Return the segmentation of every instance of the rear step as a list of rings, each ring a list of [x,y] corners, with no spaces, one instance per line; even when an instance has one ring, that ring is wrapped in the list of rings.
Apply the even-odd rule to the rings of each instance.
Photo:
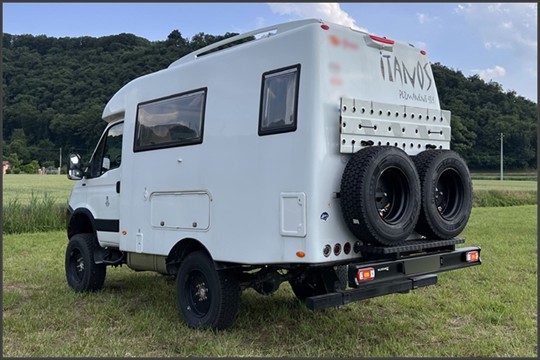
[[[330,307],[334,307],[344,305],[353,302],[370,298],[396,293],[406,293],[417,288],[437,284],[437,275],[432,274],[430,275],[420,276],[412,278],[408,278],[400,280],[390,281],[384,283],[372,284],[357,289],[343,290],[332,293],[309,297],[305,301],[306,307],[312,310],[322,309]]]
[[[407,244],[409,245],[391,247],[388,254],[382,254],[384,259],[371,259],[358,263],[348,265],[348,279],[349,285],[352,289],[341,290],[317,296],[307,297],[305,301],[307,307],[313,310],[343,305],[356,301],[396,293],[405,293],[421,287],[437,284],[437,273],[474,266],[481,264],[480,253],[481,248],[475,246],[455,249],[455,243],[463,243],[464,239],[453,239],[451,240],[433,241],[440,246],[424,247],[428,243]],[[412,255],[411,253],[422,251],[426,253]],[[367,279],[358,274],[370,274]],[[389,259],[389,255],[398,256],[394,259]],[[455,250],[440,250],[449,247]],[[376,250],[375,255],[381,255],[376,252],[385,250]],[[404,256],[406,252],[410,256]]]
[[[371,259],[398,259],[413,253],[425,252],[455,251],[455,244],[461,244],[465,242],[465,240],[461,238],[454,238],[446,240],[410,240],[401,245],[391,246],[379,246],[363,245],[358,248],[363,255],[363,258],[368,260]]]

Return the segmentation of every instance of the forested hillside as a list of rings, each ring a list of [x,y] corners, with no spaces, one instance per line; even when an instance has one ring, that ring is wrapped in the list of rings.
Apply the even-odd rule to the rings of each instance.
[[[57,38],[42,36],[3,34],[3,158],[10,161],[15,170],[32,171],[38,166],[58,166],[60,147],[65,158],[69,152],[78,152],[88,159],[105,124],[100,118],[104,105],[119,88],[134,78],[167,67],[170,63],[194,50],[235,34],[216,36],[200,33],[189,39],[184,38],[178,30],[173,30],[166,40],[152,42],[128,33],[103,37]],[[499,133],[504,132],[505,169],[536,169],[537,125],[537,105],[513,92],[503,92],[499,84],[485,82],[477,76],[469,77],[439,64],[434,64],[433,69],[442,107],[452,111],[452,147],[466,159],[472,169],[497,169],[499,162]]]

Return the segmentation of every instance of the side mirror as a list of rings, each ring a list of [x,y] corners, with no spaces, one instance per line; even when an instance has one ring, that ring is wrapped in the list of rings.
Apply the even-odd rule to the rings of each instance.
[[[111,166],[111,162],[109,158],[105,157],[103,159],[102,165],[102,169],[106,171],[110,170]]]
[[[81,157],[77,154],[70,154],[69,157],[68,171],[67,175],[68,179],[73,180],[79,180],[83,178],[84,173],[83,173]]]

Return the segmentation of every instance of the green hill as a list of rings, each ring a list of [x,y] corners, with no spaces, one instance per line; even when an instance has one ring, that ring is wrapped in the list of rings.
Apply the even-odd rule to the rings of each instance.
[[[89,157],[105,124],[100,118],[104,105],[119,88],[134,78],[165,68],[173,61],[197,49],[235,34],[216,36],[200,33],[189,39],[183,38],[179,30],[173,30],[166,40],[152,42],[131,34],[124,34],[102,37],[57,38],[44,36],[3,34],[3,158],[10,161],[15,168],[30,172],[37,166],[58,166],[60,147],[65,160],[69,152],[79,152],[85,159]],[[537,123],[537,105],[514,92],[503,92],[499,83],[487,83],[476,76],[468,77],[441,64],[434,64],[433,69],[442,107],[452,111],[452,147],[466,159],[472,169],[497,169],[499,162],[499,133],[504,132],[505,169],[536,169]]]

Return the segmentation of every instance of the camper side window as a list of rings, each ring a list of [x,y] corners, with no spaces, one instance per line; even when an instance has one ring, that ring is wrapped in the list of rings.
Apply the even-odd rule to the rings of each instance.
[[[300,64],[294,66],[280,69],[268,72],[263,74],[262,83],[259,124],[258,135],[267,135],[295,131],[297,127],[297,108],[299,84]]]
[[[134,151],[140,151],[172,147],[203,143],[203,127],[206,96],[207,88],[193,91],[188,93],[184,93],[143,103],[138,105],[134,147]]]

